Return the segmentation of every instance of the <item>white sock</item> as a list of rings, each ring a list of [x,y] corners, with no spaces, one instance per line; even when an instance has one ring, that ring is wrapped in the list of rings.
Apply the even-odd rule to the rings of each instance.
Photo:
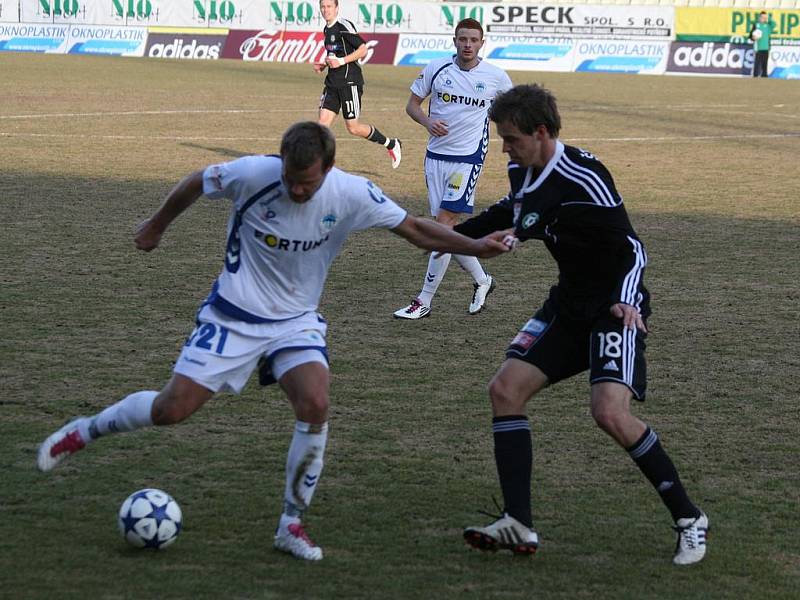
[[[328,427],[327,423],[316,425],[297,420],[291,444],[288,452],[286,466],[286,480],[283,515],[281,517],[281,527],[290,523],[299,521],[302,514],[309,506],[319,480],[323,465],[323,460],[327,439]]]
[[[481,285],[488,283],[488,277],[477,258],[473,256],[458,255],[454,255],[455,260],[459,263],[460,266],[472,276],[475,282]]]
[[[118,402],[106,408],[94,417],[90,419],[89,432],[91,440],[110,433],[127,432],[153,425],[151,413],[153,403],[159,392],[154,391],[140,391],[129,395]]]
[[[433,253],[429,258],[428,268],[422,290],[418,297],[421,302],[430,308],[434,296],[448,268],[452,254],[445,254],[435,259]]]

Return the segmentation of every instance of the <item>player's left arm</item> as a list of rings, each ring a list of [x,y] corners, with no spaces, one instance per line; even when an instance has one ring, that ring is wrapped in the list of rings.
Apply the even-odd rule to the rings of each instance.
[[[148,252],[154,249],[159,245],[161,237],[172,221],[193,204],[203,193],[203,176],[204,170],[199,170],[183,178],[167,195],[162,204],[151,217],[138,225],[135,232],[134,241],[138,249]]]
[[[329,67],[335,68],[343,66],[348,63],[355,62],[366,57],[368,51],[366,43],[360,35],[350,33],[352,34],[344,34],[351,46],[355,48],[352,52],[342,57],[329,57],[325,60]]]
[[[508,246],[503,243],[504,232],[497,232],[478,239],[469,238],[458,233],[431,220],[407,215],[405,219],[397,226],[391,229],[392,232],[402,237],[414,245],[423,249],[446,253],[452,253],[475,256],[482,258],[492,258],[510,250]]]

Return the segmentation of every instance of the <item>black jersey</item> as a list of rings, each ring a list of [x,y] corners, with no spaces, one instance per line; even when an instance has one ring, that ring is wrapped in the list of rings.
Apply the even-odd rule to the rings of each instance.
[[[645,316],[649,313],[648,294],[642,283],[643,273],[647,258],[644,248],[632,227],[622,200],[615,187],[612,176],[601,162],[588,152],[556,141],[556,153],[543,169],[525,168],[509,163],[510,194],[479,215],[455,227],[456,231],[475,238],[491,232],[512,227],[520,240],[542,239],[559,267],[558,295],[560,300],[576,307],[580,304],[598,311],[619,302],[639,307]]]
[[[362,37],[358,34],[355,26],[351,21],[340,18],[330,26],[326,25],[323,31],[325,48],[328,55],[334,54],[338,57],[346,56],[365,43]],[[363,85],[363,78],[360,65],[355,61],[336,68],[329,68],[325,81],[325,85],[331,87],[345,87],[351,85]]]

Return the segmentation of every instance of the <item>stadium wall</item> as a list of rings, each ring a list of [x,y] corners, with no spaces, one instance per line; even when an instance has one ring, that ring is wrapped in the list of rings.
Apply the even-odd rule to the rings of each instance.
[[[756,9],[677,7],[657,5],[562,5],[558,4],[419,2],[342,2],[342,16],[354,22],[368,43],[369,54],[363,62],[418,66],[452,52],[452,26],[464,17],[474,17],[485,25],[487,41],[482,53],[485,59],[511,70],[748,76],[751,72],[755,52],[746,37],[760,10]],[[317,62],[323,59],[322,21],[315,0],[0,0],[0,51],[35,52],[216,60],[222,58],[254,61]],[[770,77],[800,79],[800,10],[768,10],[778,26],[770,56]]]

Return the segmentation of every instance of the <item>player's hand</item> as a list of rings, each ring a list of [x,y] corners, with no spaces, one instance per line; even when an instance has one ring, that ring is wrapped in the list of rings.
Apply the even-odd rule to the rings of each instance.
[[[314,70],[316,73],[320,73],[326,69],[327,65],[324,63],[314,63],[313,66]]]
[[[623,303],[616,303],[610,307],[610,311],[613,316],[622,319],[625,328],[634,330],[638,329],[646,333],[648,331],[641,316],[640,311],[635,307],[631,305]]]
[[[337,68],[342,66],[345,64],[343,59],[339,57],[333,56],[327,56],[325,63],[329,68]]]
[[[134,242],[138,250],[149,252],[158,247],[161,238],[163,234],[163,230],[154,223],[152,219],[148,219],[139,224],[136,228],[134,238]]]
[[[479,258],[492,258],[511,250],[510,246],[503,242],[503,237],[506,236],[506,232],[498,231],[476,240],[482,247],[476,254]]]
[[[440,137],[448,134],[448,126],[445,121],[437,120],[431,120],[427,128],[427,129],[431,136]]]

